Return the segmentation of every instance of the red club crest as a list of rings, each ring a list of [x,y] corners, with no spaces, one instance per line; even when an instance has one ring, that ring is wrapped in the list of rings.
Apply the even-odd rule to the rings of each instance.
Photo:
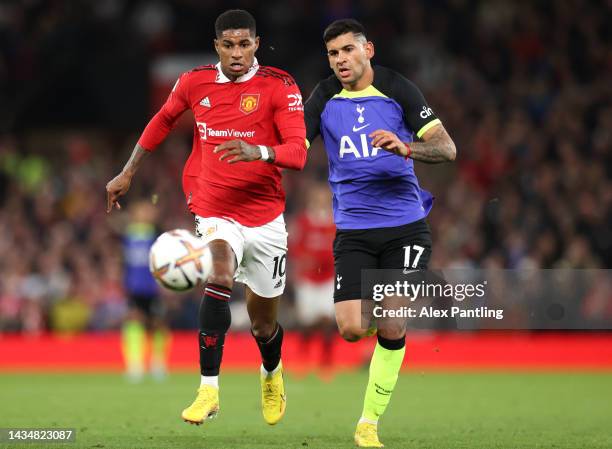
[[[202,337],[203,343],[206,348],[216,347],[217,345],[218,340],[218,336],[216,335],[202,335]]]
[[[258,108],[259,98],[259,94],[242,94],[240,102],[240,109],[244,114],[249,114],[253,112]]]

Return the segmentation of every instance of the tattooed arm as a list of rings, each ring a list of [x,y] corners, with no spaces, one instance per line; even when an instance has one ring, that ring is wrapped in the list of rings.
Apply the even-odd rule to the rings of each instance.
[[[107,183],[106,187],[107,195],[107,213],[111,211],[115,207],[121,209],[118,198],[126,194],[130,186],[132,178],[145,157],[149,152],[143,148],[140,144],[137,143],[129,159],[120,174]]]
[[[376,130],[368,136],[372,139],[372,147],[380,147],[387,151],[397,154],[404,157],[408,156],[414,160],[432,164],[456,160],[456,150],[455,145],[442,124],[438,124],[426,131],[422,137],[422,142],[412,142],[407,144],[401,141],[394,133],[384,130]]]
[[[422,142],[413,142],[408,144],[411,150],[409,158],[427,163],[437,163],[450,161],[454,161],[456,157],[456,148],[454,143],[442,124],[439,124],[428,130],[422,137]]]

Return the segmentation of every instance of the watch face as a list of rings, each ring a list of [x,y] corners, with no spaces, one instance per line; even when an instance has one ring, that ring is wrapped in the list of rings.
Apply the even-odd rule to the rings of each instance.
[[[269,157],[269,153],[267,147],[263,145],[259,145],[260,150],[261,154],[261,159],[264,161],[268,161]]]

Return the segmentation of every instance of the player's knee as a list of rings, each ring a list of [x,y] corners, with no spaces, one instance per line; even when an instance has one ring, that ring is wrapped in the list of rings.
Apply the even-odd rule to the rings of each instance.
[[[208,283],[224,286],[231,289],[233,288],[233,278],[236,268],[236,257],[231,247],[227,242],[220,240],[213,240],[209,245],[213,261],[213,265],[211,273],[207,279]]]
[[[382,327],[378,329],[378,335],[388,340],[398,340],[404,338],[406,333],[404,326],[400,325],[392,325],[388,326]]]
[[[212,284],[223,286],[232,289],[233,287],[233,273],[228,270],[219,270],[210,274],[207,280],[207,283]]]
[[[253,335],[256,339],[266,339],[270,338],[276,329],[276,321],[269,322],[260,320],[253,320],[251,327],[251,331]]]
[[[349,342],[355,342],[366,336],[367,329],[362,329],[360,326],[352,324],[344,325],[346,324],[339,324],[339,332],[343,339]]]

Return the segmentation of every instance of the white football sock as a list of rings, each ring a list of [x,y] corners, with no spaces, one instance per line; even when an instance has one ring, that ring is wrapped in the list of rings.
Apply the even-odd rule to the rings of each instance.
[[[377,425],[378,420],[373,420],[363,417],[361,417],[358,423],[360,424],[365,422],[370,424]]]
[[[273,375],[278,372],[281,366],[281,365],[280,361],[279,363],[275,369],[269,372],[264,367],[262,363],[261,367],[261,371],[262,375],[266,376],[270,376]]]
[[[218,389],[219,388],[218,383],[218,375],[216,376],[205,376],[201,375],[201,381],[200,386],[207,385],[213,386],[214,387]]]

